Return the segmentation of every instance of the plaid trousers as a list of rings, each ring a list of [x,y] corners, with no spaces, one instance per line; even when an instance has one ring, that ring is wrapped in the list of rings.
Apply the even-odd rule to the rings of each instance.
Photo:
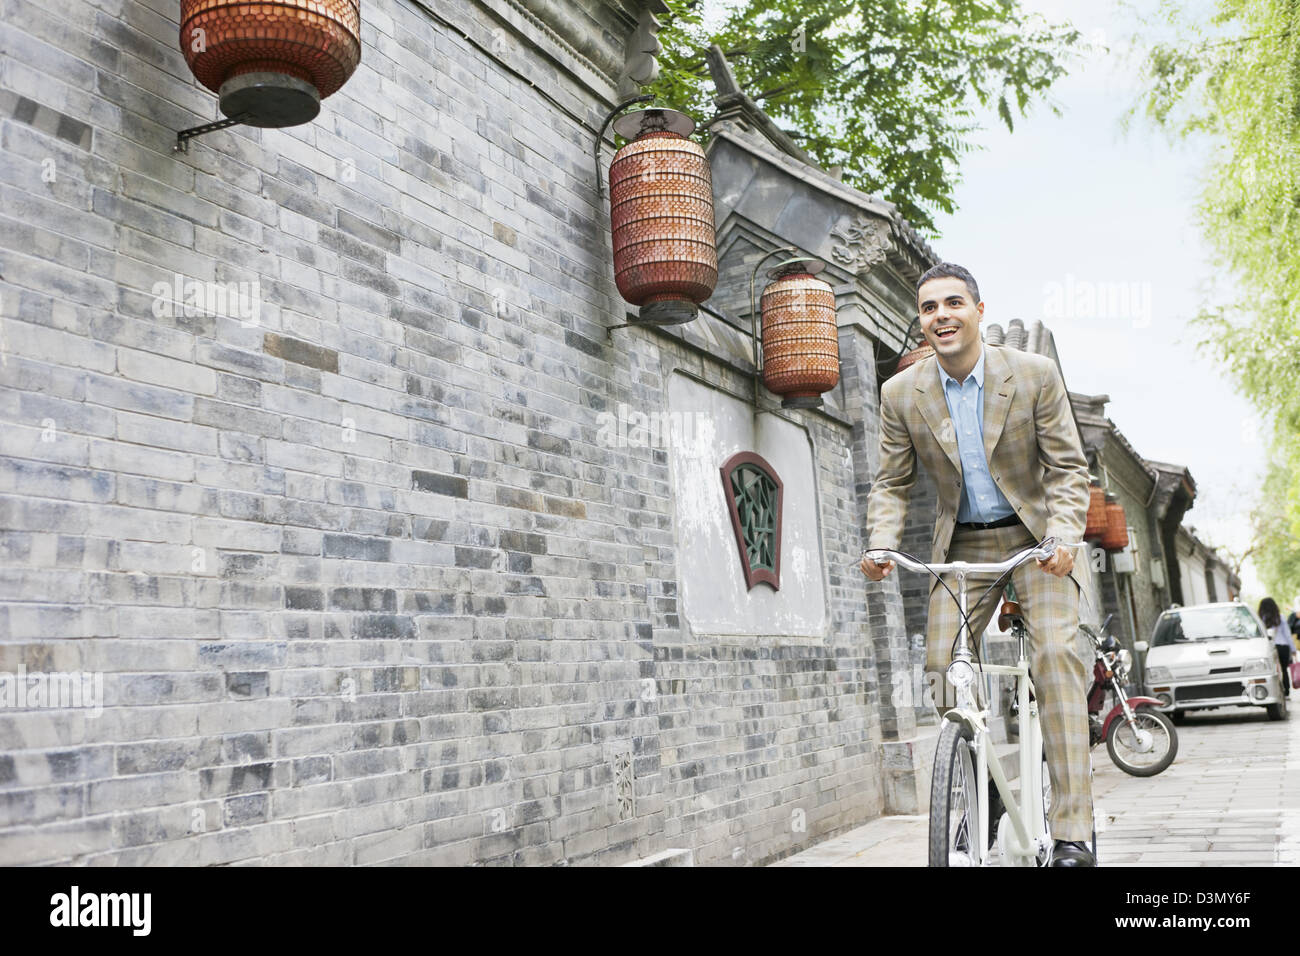
[[[1076,647],[1079,618],[1079,585],[1071,576],[1059,577],[1044,572],[1033,559],[1010,574],[1026,625],[1030,665],[1052,788],[1049,822],[1054,840],[1083,841],[1091,839],[1093,822],[1087,706],[1085,697],[1091,673]],[[982,530],[955,528],[946,561],[997,562],[1037,543],[1027,528],[1020,524],[1008,527]],[[927,638],[927,670],[941,672],[948,666],[961,617],[955,599],[931,577]],[[967,576],[967,613],[971,626],[971,649],[979,657],[979,637],[1001,605],[1001,587],[976,604],[980,595],[998,576],[973,574]],[[945,574],[943,579],[956,595],[955,575]],[[1076,552],[1076,563],[1083,558]]]

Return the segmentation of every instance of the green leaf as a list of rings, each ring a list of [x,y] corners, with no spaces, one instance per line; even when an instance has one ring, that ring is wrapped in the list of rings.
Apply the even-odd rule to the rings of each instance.
[[[684,0],[671,0],[669,14],[663,15],[661,75],[649,91],[702,121],[714,113],[712,83],[704,64],[704,51],[715,42],[726,52],[742,89],[755,98],[781,128],[802,132],[801,144],[821,166],[842,165],[847,184],[889,198],[924,235],[935,238],[934,212],[953,212],[959,158],[973,149],[977,110],[998,90],[997,116],[1009,129],[1066,71],[1075,58],[1079,32],[1068,25],[1052,25],[1025,14],[1017,0],[747,0],[728,6],[720,26],[708,32],[698,16],[688,20]]]

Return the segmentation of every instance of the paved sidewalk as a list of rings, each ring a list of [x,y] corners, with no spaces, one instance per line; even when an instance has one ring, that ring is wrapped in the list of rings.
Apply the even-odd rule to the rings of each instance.
[[[928,816],[900,816],[883,817],[772,864],[772,866],[926,866],[926,848]]]
[[[1179,754],[1171,767],[1153,778],[1137,778],[1121,772],[1111,761],[1103,744],[1092,751],[1095,770],[1094,797],[1099,823],[1098,846],[1101,866],[1207,866],[1300,865],[1300,701],[1293,697],[1292,719],[1284,722],[1269,722],[1263,710],[1222,709],[1188,717],[1179,730]],[[922,815],[884,817],[772,865],[779,866],[925,866],[928,817]]]

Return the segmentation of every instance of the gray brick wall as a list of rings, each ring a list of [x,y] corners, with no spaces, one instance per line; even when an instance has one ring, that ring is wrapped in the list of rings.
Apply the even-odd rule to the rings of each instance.
[[[606,209],[593,192],[591,129],[607,107],[597,90],[607,81],[559,69],[512,24],[472,2],[444,9],[473,43],[405,0],[365,0],[362,67],[313,124],[285,131],[225,129],[172,154],[175,131],[215,118],[214,99],[192,81],[177,47],[176,4],[145,0],[45,4],[7,0],[0,37],[7,55],[1,74],[0,415],[0,671],[86,671],[103,675],[103,710],[0,709],[0,863],[619,863],[685,845],[704,863],[760,863],[880,814],[879,741],[909,729],[912,718],[882,703],[877,660],[899,652],[898,638],[872,641],[862,583],[843,571],[861,549],[862,469],[851,460],[872,443],[860,424],[803,413],[816,450],[833,625],[822,643],[693,642],[679,615],[670,475],[663,450],[607,448],[597,441],[597,414],[618,404],[664,409],[666,376],[680,366],[745,396],[747,376],[661,332],[605,329],[625,318],[612,279]],[[159,305],[180,274],[186,282],[257,284],[257,318]],[[573,46],[599,60],[621,61],[625,10],[589,0],[573,12],[591,31]],[[618,774],[628,753],[634,808],[621,802]],[[485,50],[497,29],[508,39],[497,62]]]

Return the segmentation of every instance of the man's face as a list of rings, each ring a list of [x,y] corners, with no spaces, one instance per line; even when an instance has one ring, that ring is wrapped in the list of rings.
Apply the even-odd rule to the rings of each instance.
[[[918,308],[922,330],[926,340],[941,357],[955,359],[979,348],[980,338],[979,326],[984,310],[984,303],[974,303],[964,281],[954,277],[943,277],[929,280],[918,290]]]

